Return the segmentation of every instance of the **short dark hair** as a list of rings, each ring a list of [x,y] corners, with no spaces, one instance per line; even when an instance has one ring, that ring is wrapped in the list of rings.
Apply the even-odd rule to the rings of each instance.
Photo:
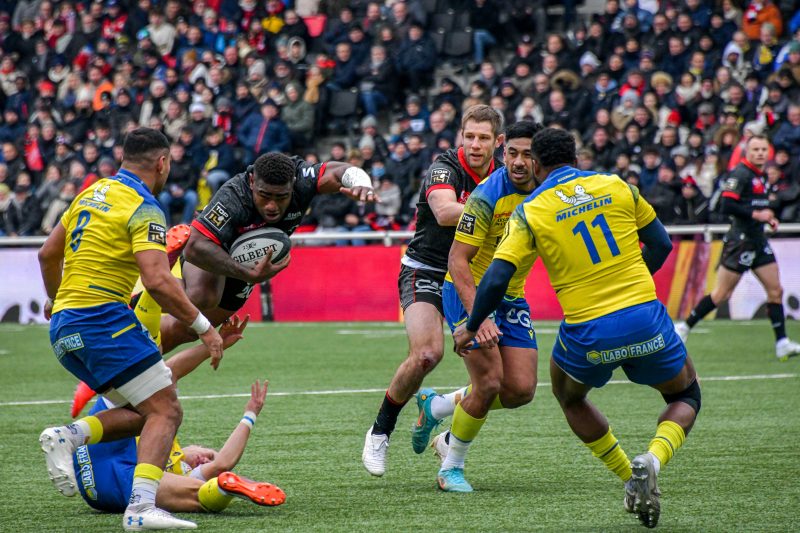
[[[551,168],[560,165],[570,165],[574,163],[576,158],[576,144],[574,136],[570,133],[564,130],[553,128],[545,128],[533,137],[532,146],[532,153],[534,158],[545,168]]]
[[[170,147],[169,141],[164,134],[157,130],[145,127],[140,127],[128,133],[125,138],[123,148],[123,159],[127,162],[135,163],[140,163],[146,160],[153,160],[158,156],[153,152],[162,151],[169,151]]]
[[[252,173],[255,180],[268,185],[285,185],[292,182],[295,177],[295,166],[293,160],[288,156],[284,154],[276,152],[271,152],[258,157],[253,165],[248,168],[248,173]]]
[[[506,142],[518,138],[533,138],[538,132],[543,130],[544,126],[540,123],[527,120],[524,120],[513,123],[506,128],[505,137]]]

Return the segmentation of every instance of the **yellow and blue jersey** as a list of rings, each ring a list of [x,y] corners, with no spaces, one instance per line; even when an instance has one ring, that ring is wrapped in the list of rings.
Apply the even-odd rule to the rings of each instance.
[[[160,205],[139,177],[123,169],[116,176],[100,180],[77,196],[61,219],[66,232],[66,239],[62,282],[55,299],[53,312],[57,314],[60,310],[87,308],[115,302],[127,304],[139,273],[134,254],[146,250],[165,250],[166,238],[166,220]]]
[[[656,299],[655,286],[641,255],[638,231],[656,218],[653,208],[638,194],[638,190],[614,175],[579,170],[571,167],[561,167],[556,170],[516,209],[507,226],[506,232],[493,257],[513,263],[518,269],[526,267],[541,256],[568,323],[585,322],[625,308]]]
[[[529,193],[516,188],[508,175],[508,170],[504,167],[493,172],[490,176],[483,180],[471,194],[466,203],[455,233],[455,240],[480,248],[469,265],[477,287],[481,279],[491,263],[496,250],[504,234],[506,225],[516,208],[528,197]],[[525,280],[535,260],[535,255],[521,260],[505,294],[517,298],[524,298]],[[448,272],[445,280],[452,282],[452,278]]]

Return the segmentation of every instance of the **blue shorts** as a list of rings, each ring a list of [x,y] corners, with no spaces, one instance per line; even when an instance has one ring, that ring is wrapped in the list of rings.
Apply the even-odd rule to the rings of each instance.
[[[499,346],[505,346],[533,349],[537,349],[537,341],[530,317],[530,309],[525,298],[512,298],[506,295],[494,315],[495,322],[503,334],[499,340]],[[443,285],[443,301],[445,318],[452,332],[467,320],[468,315],[452,282],[445,281]]]
[[[604,386],[611,377],[614,369],[620,366],[631,381],[638,384],[653,385],[667,381],[676,376],[683,367],[687,354],[683,343],[674,331],[674,326],[663,304],[657,300],[626,308],[596,319],[576,324],[561,323],[552,355],[554,362],[575,380],[595,388]]]
[[[95,509],[108,512],[123,512],[127,506],[132,490],[132,485],[137,458],[137,450],[136,439],[132,437],[110,442],[80,446],[73,455],[73,464],[80,494],[89,505]],[[94,414],[107,408],[103,399],[99,398],[89,414]]]
[[[82,309],[65,309],[52,316],[50,328],[50,338],[53,349],[61,364],[72,374],[98,392],[104,392],[110,388],[122,386],[148,368],[161,360],[159,349],[131,309],[122,303],[115,302]]]

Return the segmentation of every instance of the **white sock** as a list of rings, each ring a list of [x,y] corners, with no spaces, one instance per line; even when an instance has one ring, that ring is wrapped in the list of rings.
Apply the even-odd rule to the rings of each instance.
[[[449,440],[449,449],[446,457],[441,466],[442,471],[453,468],[464,468],[465,459],[471,442],[464,442],[457,438],[451,433]]]
[[[131,495],[129,502],[129,506],[134,505],[138,505],[155,506],[156,494],[160,482],[152,479],[139,477],[134,477]]]
[[[431,402],[431,412],[434,417],[439,420],[443,419],[453,414],[456,406],[463,398],[467,393],[467,386],[444,395],[436,395]]]
[[[661,465],[660,461],[656,455],[651,452],[647,453],[652,457],[653,461],[654,468],[656,475],[658,475],[660,471]]]
[[[79,420],[74,423],[68,425],[61,428],[63,433],[65,434],[76,447],[84,445],[88,439],[91,432],[88,423],[82,420]]]

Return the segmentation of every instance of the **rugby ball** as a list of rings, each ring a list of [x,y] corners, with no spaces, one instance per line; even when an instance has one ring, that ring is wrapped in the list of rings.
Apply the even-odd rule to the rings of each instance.
[[[236,239],[230,249],[230,256],[237,262],[246,266],[253,266],[257,262],[262,260],[272,250],[271,263],[278,263],[289,254],[291,243],[289,236],[279,228],[265,227],[246,232]]]

